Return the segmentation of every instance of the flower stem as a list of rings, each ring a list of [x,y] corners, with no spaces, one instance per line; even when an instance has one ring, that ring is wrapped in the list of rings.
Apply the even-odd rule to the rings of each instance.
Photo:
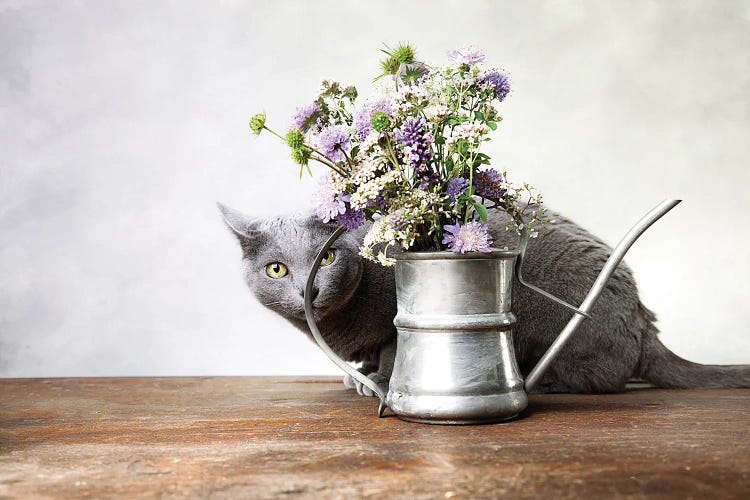
[[[263,128],[271,133],[286,143],[286,139],[276,132],[265,125],[264,124]]]
[[[322,158],[320,158],[316,156],[312,156],[311,159],[315,160],[330,168],[330,169],[334,171],[338,174],[343,177],[349,177],[349,174],[342,171],[333,163],[330,162]]]
[[[349,165],[349,169],[352,170],[353,168],[353,164],[350,157],[347,155],[346,151],[342,148],[338,148],[341,152],[346,160],[347,164]]]

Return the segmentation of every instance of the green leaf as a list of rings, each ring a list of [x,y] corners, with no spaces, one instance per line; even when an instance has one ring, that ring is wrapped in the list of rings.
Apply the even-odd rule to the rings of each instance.
[[[488,218],[488,212],[486,207],[480,203],[476,202],[473,205],[474,209],[478,214],[480,218],[483,222],[486,222]]]
[[[480,112],[481,111],[476,111],[475,114],[475,119],[479,121],[484,121],[485,117],[484,113]]]
[[[489,128],[494,131],[495,130],[497,129],[497,123],[492,121],[486,123]]]

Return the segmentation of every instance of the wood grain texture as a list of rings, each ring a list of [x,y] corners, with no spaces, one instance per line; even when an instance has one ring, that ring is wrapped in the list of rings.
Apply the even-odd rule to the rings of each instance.
[[[19,379],[0,380],[0,497],[107,497],[310,498],[393,497],[417,498],[548,497],[611,497],[616,496],[749,498],[750,485],[750,389],[675,391],[647,389],[614,395],[532,395],[529,409],[522,419],[506,424],[457,427],[407,423],[392,416],[376,419],[376,399],[359,397],[336,379],[299,378],[209,378]]]

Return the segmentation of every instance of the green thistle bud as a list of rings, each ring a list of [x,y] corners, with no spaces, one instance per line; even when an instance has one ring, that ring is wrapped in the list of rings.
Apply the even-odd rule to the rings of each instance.
[[[412,64],[415,60],[416,54],[415,49],[408,44],[401,43],[396,48],[396,49],[391,52],[392,57],[400,64]]]
[[[300,147],[292,150],[291,156],[294,162],[301,165],[307,165],[310,159],[312,154],[312,150],[306,147]]]
[[[296,129],[291,129],[286,135],[286,139],[288,146],[294,150],[302,148],[304,145],[305,136],[300,130]]]
[[[266,118],[265,113],[260,113],[253,116],[250,121],[249,125],[252,131],[257,135],[259,135],[265,126]]]
[[[381,132],[389,128],[391,124],[391,120],[389,116],[382,112],[378,112],[373,115],[371,120],[371,124],[373,129],[379,132]]]
[[[398,71],[400,64],[396,59],[392,57],[387,57],[389,58],[384,59],[380,62],[382,70],[384,75],[395,75]]]

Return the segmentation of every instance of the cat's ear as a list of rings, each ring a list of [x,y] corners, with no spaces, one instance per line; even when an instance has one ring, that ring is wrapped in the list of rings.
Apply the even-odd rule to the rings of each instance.
[[[226,224],[235,234],[241,241],[256,239],[262,233],[259,229],[259,221],[248,216],[221,203],[216,202]]]

